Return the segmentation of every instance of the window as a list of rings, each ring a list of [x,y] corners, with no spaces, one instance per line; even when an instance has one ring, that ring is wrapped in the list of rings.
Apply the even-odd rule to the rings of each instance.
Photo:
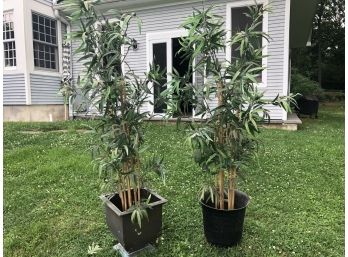
[[[34,66],[41,69],[58,70],[58,55],[57,32],[57,24],[56,20],[40,15],[41,14],[32,13],[33,36],[34,58]]]
[[[11,67],[16,66],[16,49],[14,32],[13,13],[14,12],[4,12],[3,17],[3,34],[4,54],[4,61],[5,67]]]
[[[233,7],[231,10],[231,30],[232,36],[236,33],[245,29],[246,27],[251,25],[252,21],[251,17],[250,17],[245,14],[249,13],[249,8],[245,6],[243,7]],[[232,60],[239,57],[239,49],[237,49],[237,46],[232,46],[231,53],[231,60]],[[263,40],[260,36],[255,44],[256,45],[261,48],[263,43]],[[262,31],[263,29],[263,25],[262,24],[265,21],[263,20],[261,24],[259,24],[257,28],[256,27],[257,31]],[[257,78],[256,78],[258,82],[262,82],[263,77],[261,73],[260,74]],[[260,60],[260,64],[264,64],[262,60]]]

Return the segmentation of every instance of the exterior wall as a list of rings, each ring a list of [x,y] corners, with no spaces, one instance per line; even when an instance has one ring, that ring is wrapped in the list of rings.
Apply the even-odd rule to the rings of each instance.
[[[201,1],[193,3],[186,3],[160,7],[144,8],[141,10],[135,10],[138,16],[142,21],[142,34],[139,34],[136,22],[130,25],[128,35],[135,38],[138,43],[138,49],[134,50],[130,50],[126,59],[130,69],[134,71],[136,75],[143,77],[147,69],[148,64],[146,35],[149,33],[174,31],[178,29],[180,25],[186,18],[192,14],[194,8],[202,9]],[[288,86],[287,81],[284,85],[284,73],[288,69],[285,65],[287,57],[284,53],[286,36],[285,32],[288,28],[286,25],[286,2],[289,0],[270,0],[272,12],[268,14],[268,33],[272,39],[268,46],[267,71],[267,85],[259,89],[265,91],[265,97],[272,99],[277,95],[283,95],[285,91],[284,88]],[[211,0],[206,2],[206,6],[212,3],[216,6],[215,12],[226,20],[226,4],[237,2],[232,0]],[[278,120],[285,120],[284,111],[278,107],[268,106],[270,111],[271,119]],[[73,75],[75,82],[78,75],[82,73],[82,68],[81,64],[77,63],[78,56],[73,56]],[[226,54],[222,52],[218,55],[222,59],[226,59]],[[152,111],[152,106],[145,106],[145,110]],[[216,99],[211,102],[211,106],[216,106]],[[77,48],[78,43],[74,43],[73,49]]]
[[[62,96],[58,95],[60,84],[61,77],[59,76],[45,76],[34,74],[30,74],[31,94],[32,105],[41,104],[39,105],[46,104],[62,104],[64,103],[63,98]]]
[[[26,55],[25,48],[24,28],[23,13],[23,0],[3,0],[3,12],[9,11],[13,11],[14,32],[15,36],[16,52],[17,60],[17,67],[4,67],[4,74],[21,74],[25,73],[26,67],[26,62],[20,59]]]
[[[3,104],[6,105],[12,105],[16,104],[25,105],[26,103],[25,81],[25,78],[24,73],[12,74],[13,73],[9,74],[4,74],[3,79]]]
[[[61,22],[56,19],[52,7],[52,0],[26,0],[25,9],[25,37],[27,41],[26,45],[27,55],[26,61],[27,61],[28,82],[30,86],[30,104],[52,104],[63,103],[63,98],[57,95],[60,85],[60,79],[62,76],[62,43]],[[51,18],[57,20],[58,57],[58,71],[54,71],[44,70],[34,67],[33,41],[32,24],[32,13],[33,11]]]
[[[3,121],[14,121],[37,122],[46,122],[53,121],[64,120],[64,105],[32,105],[30,106],[26,105],[20,106],[4,106],[4,110]]]
[[[64,31],[61,28],[61,22],[57,21],[58,51],[59,63],[58,61],[59,71],[54,71],[40,70],[34,67],[32,17],[32,11],[33,11],[52,18],[56,20],[52,7],[52,0],[3,0],[4,7],[4,11],[13,10],[13,16],[15,36],[17,63],[17,67],[3,67],[4,79],[3,83],[4,93],[4,105],[20,105],[24,104],[28,105],[35,104],[58,104],[63,103],[63,98],[57,95],[59,89],[62,70],[62,40]]]

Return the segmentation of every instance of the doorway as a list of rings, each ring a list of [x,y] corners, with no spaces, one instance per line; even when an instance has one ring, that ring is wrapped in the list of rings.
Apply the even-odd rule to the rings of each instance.
[[[147,35],[148,59],[148,63],[151,64],[158,65],[161,71],[165,71],[163,77],[158,81],[160,85],[153,85],[153,101],[154,105],[152,110],[154,114],[163,115],[167,106],[161,99],[160,95],[167,87],[167,82],[172,79],[171,72],[172,74],[175,69],[181,77],[190,74],[188,80],[190,83],[194,83],[194,76],[192,76],[192,68],[189,64],[189,60],[185,60],[182,54],[178,53],[181,47],[180,42],[180,38],[186,36],[186,32],[183,30],[178,30],[178,31],[158,33],[151,33]],[[180,96],[174,95],[180,99],[179,107],[179,111],[183,116],[190,117],[193,115],[192,98],[192,93],[188,92],[188,90],[180,90]],[[180,85],[183,89],[185,85]],[[179,114],[178,112],[175,116]]]

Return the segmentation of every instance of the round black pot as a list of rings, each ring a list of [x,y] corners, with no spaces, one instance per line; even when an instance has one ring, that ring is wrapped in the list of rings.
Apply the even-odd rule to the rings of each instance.
[[[243,226],[246,208],[249,202],[249,197],[243,192],[235,190],[235,209],[231,210],[224,210],[216,209],[213,203],[204,199],[200,202],[202,207],[203,217],[204,232],[207,242],[213,245],[220,247],[228,247],[236,245],[241,240],[243,231]]]

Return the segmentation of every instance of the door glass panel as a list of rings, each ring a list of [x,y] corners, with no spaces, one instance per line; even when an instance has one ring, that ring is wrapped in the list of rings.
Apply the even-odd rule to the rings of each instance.
[[[166,106],[162,100],[160,98],[160,94],[166,89],[167,77],[167,47],[166,43],[156,43],[154,44],[153,45],[153,64],[159,66],[160,70],[163,71],[163,77],[158,80],[159,84],[154,84],[154,112],[157,113],[164,113]]]
[[[231,12],[232,20],[232,27],[231,31],[232,33],[232,37],[236,33],[242,31],[244,31],[246,27],[251,25],[252,21],[251,17],[250,17],[245,14],[250,12],[248,7],[235,7],[237,8],[232,8]],[[233,46],[232,44],[232,61],[240,56],[239,51],[239,46],[238,49],[235,45]],[[258,37],[257,41],[253,44],[259,48],[262,47],[262,38]],[[262,23],[257,26],[256,31],[262,31]],[[257,81],[260,82],[262,81],[262,74],[260,73],[261,74],[257,77]],[[262,65],[262,60],[259,60],[259,64]]]
[[[173,73],[175,69],[181,77],[185,76],[189,76],[188,80],[191,84],[192,82],[192,67],[189,66],[189,60],[184,58],[183,54],[178,52],[179,51],[181,47],[180,42],[180,38],[172,38],[172,55]],[[180,100],[180,111],[183,116],[192,116],[192,102],[191,100],[193,96],[191,91],[187,89],[180,91],[180,95],[175,95],[172,97],[178,97]],[[185,85],[180,85],[181,88],[185,87]]]

